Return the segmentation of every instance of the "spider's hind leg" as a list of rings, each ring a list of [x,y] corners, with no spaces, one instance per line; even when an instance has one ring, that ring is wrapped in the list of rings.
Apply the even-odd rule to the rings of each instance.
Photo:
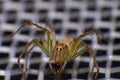
[[[88,49],[88,51],[92,57],[93,59],[93,65],[91,74],[92,78],[92,80],[96,80],[97,77],[99,73],[99,68],[98,64],[96,60],[96,57],[93,50],[91,50],[93,49],[89,47],[86,43],[82,42],[83,46]],[[95,79],[93,74],[94,66],[96,66],[96,72],[97,70],[95,77]]]
[[[33,40],[29,42],[29,44],[28,42],[26,46],[20,55],[19,54],[18,61],[18,65],[20,69],[22,72],[22,74],[24,78],[24,80],[26,80],[27,67],[28,62],[27,64],[28,60],[27,62],[29,54],[35,46],[33,43],[34,43],[34,40]],[[24,69],[22,67],[21,62],[20,61],[23,55],[25,55],[25,61],[26,63],[25,68],[25,72]]]
[[[27,62],[29,54],[35,46],[36,46],[40,47],[43,51],[47,53],[47,51],[42,43],[44,43],[44,41],[43,40],[39,40],[33,39],[32,41],[28,42],[26,46],[22,52],[19,56],[18,59],[18,63],[19,67],[22,72],[22,74],[24,78],[24,80],[26,80],[27,66],[27,64],[28,60]],[[25,72],[24,69],[22,67],[22,66],[20,62],[21,59],[23,55],[25,55],[25,59],[26,63],[25,68]]]

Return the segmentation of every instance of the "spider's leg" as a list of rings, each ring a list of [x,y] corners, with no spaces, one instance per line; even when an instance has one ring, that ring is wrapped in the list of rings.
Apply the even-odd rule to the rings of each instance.
[[[51,30],[48,30],[47,28],[44,28],[38,25],[31,22],[29,22],[29,25],[33,25],[37,27],[39,29],[43,31],[47,34],[47,48],[46,48],[48,51],[48,53],[47,53],[49,57],[53,56],[51,54],[55,45],[55,39],[56,35],[55,37],[55,31],[54,30],[48,22],[46,25],[46,27],[47,27]],[[51,34],[52,32],[52,36]]]
[[[51,59],[49,59],[49,66],[51,70],[55,75],[56,73],[52,66]]]
[[[67,63],[68,62],[64,62],[62,66],[62,68],[61,66],[59,70],[57,70],[53,69],[52,62],[51,64],[51,59],[49,59],[49,66],[51,70],[55,76],[58,80],[62,80],[61,77],[61,75]]]
[[[47,33],[49,32],[46,32],[47,36],[47,40],[48,46],[47,48],[49,53],[49,56],[52,57],[52,54],[50,54],[54,52],[53,51],[56,41],[55,43],[56,39],[56,36],[55,31],[50,24],[51,23],[46,23],[45,28],[46,26],[46,30],[47,29],[51,32]]]
[[[51,30],[49,31],[52,32],[52,39],[55,39],[55,35],[56,36],[54,28],[49,24],[51,23],[47,23],[45,27],[47,27]]]
[[[95,76],[95,80],[96,79],[99,73],[99,67],[97,62],[96,59],[94,52],[86,43],[82,42],[80,43],[82,43],[84,47],[88,49],[88,51],[93,58],[93,62],[96,67],[96,71],[97,71]],[[93,68],[92,70],[92,74],[91,74],[93,77]],[[94,67],[94,66],[93,65],[93,67]]]
[[[107,43],[106,39],[105,39],[103,34],[100,29],[95,29],[91,30],[78,36],[79,39],[81,39],[86,36],[89,35],[94,34],[98,35],[97,36],[98,41],[102,39],[103,38]]]
[[[77,57],[83,54],[88,51],[88,48],[84,48],[80,50],[72,56],[71,57],[69,61],[72,60],[73,60]]]
[[[32,21],[27,21],[29,22],[26,22],[15,32],[10,35],[12,38],[15,34],[16,36],[16,32],[17,34],[22,28],[27,26],[28,25],[34,25],[34,27],[39,28],[37,29],[41,30],[45,32],[50,32],[45,28],[43,28],[43,27],[31,22]]]
[[[63,64],[63,65],[60,70],[60,73],[62,73],[67,63],[66,60]]]
[[[22,52],[18,58],[18,65],[20,69],[21,70],[24,77],[25,80],[26,78],[27,67],[27,63],[28,55],[35,46],[34,44],[33,46],[33,41],[30,41],[26,46],[24,50]],[[25,53],[26,63],[25,68],[26,68],[24,73],[24,70],[22,68],[20,61],[20,60]],[[29,48],[29,49],[28,50],[28,48]]]
[[[17,33],[24,27],[26,27],[26,25],[32,25],[40,30],[45,32],[47,35],[47,43],[46,41],[47,45],[47,48],[45,49],[48,49],[48,55],[51,56],[53,56],[51,54],[55,45],[55,31],[54,30],[48,22],[46,25],[46,27],[47,27],[51,30],[46,29],[48,28],[44,28],[43,27],[37,24],[31,22],[31,21],[27,21],[29,22],[24,23],[17,31],[12,34],[11,33],[11,37],[12,37]],[[52,36],[51,34],[52,32]]]
[[[27,62],[29,54],[34,47],[36,46],[40,47],[41,50],[45,53],[46,53],[46,56],[48,52],[46,48],[45,47],[45,41],[43,40],[39,40],[33,39],[35,40],[30,41],[26,46],[18,58],[18,63],[19,67],[22,72],[24,77],[27,77],[23,74],[26,74],[27,70],[26,68],[25,73],[24,70],[23,70],[20,62],[20,58],[21,59],[23,55],[25,55],[26,61],[26,66],[25,67],[27,68]]]
[[[70,53],[69,58],[70,58],[74,55],[75,55],[78,50],[78,49],[82,47],[81,40],[80,38],[77,38],[74,42],[70,49]]]
[[[89,31],[78,36],[78,37],[75,41],[71,48],[70,55],[70,57],[74,55],[76,53],[80,46],[82,47],[83,46],[79,43],[81,43],[81,39],[87,36],[88,35],[95,34],[96,33],[98,41],[99,40],[102,38],[104,38],[103,34],[100,29],[94,29],[90,31]]]

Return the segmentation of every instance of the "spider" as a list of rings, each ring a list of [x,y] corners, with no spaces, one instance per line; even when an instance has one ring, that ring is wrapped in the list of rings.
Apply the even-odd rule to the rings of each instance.
[[[49,57],[49,65],[50,69],[55,75],[58,80],[61,80],[61,75],[67,63],[68,62],[75,59],[77,57],[85,53],[86,52],[90,52],[88,53],[92,56],[93,60],[93,63],[96,68],[96,74],[94,76],[93,80],[95,80],[97,77],[99,73],[99,67],[97,62],[96,59],[94,52],[91,47],[90,47],[85,43],[81,41],[83,40],[80,40],[88,35],[95,34],[96,34],[98,39],[98,41],[100,37],[98,37],[102,34],[101,30],[97,29],[94,29],[82,34],[78,36],[75,40],[71,38],[67,38],[60,40],[57,44],[56,41],[56,36],[55,31],[48,22],[45,27],[43,27],[30,21],[29,21],[25,23],[18,29],[18,30],[11,35],[12,36],[13,36],[17,33],[24,27],[26,27],[26,25],[31,25],[35,27],[44,32],[45,32],[45,33],[47,37],[46,39],[34,39],[27,43],[26,47],[24,49],[21,53],[19,57],[18,58],[18,63],[19,67],[23,74],[24,78],[24,80],[26,80],[26,78],[25,74],[27,70],[25,72],[22,68],[22,66],[20,62],[22,56],[25,55],[26,57],[26,61],[28,58],[29,54],[33,48],[37,46],[38,47]],[[52,62],[54,62],[57,68],[56,70],[52,65]],[[92,71],[92,78],[93,76],[93,69]]]

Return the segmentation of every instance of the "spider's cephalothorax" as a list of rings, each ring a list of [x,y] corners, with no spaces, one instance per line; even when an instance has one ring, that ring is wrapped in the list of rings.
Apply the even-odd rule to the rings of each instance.
[[[69,48],[71,47],[74,41],[72,40],[74,39],[66,38],[64,39],[59,41],[55,46],[53,54],[53,58],[56,64],[61,64],[66,60],[68,60],[66,59],[70,57],[68,56],[70,52]]]
[[[28,56],[32,49],[37,46],[49,57],[49,65],[51,70],[55,75],[57,79],[58,77],[58,80],[61,80],[60,76],[64,69],[68,61],[70,61],[83,54],[88,51],[93,58],[93,63],[96,68],[96,73],[95,78],[93,78],[91,79],[96,79],[98,75],[99,71],[99,69],[94,52],[87,44],[81,41],[81,39],[88,35],[95,34],[95,32],[98,36],[97,37],[98,39],[100,34],[101,36],[102,32],[98,29],[95,29],[82,34],[77,37],[76,40],[74,40],[71,38],[66,38],[62,40],[60,40],[57,44],[56,41],[56,35],[54,30],[51,26],[51,25],[47,23],[46,26],[47,27],[43,27],[37,24],[35,24],[30,21],[29,21],[27,22],[20,27],[16,32],[11,35],[12,36],[13,36],[18,32],[24,27],[27,25],[32,25],[42,31],[47,35],[47,39],[34,39],[28,43],[18,58],[18,63],[20,68],[22,72],[24,77],[24,80],[26,80],[26,75],[24,75],[26,73],[27,69],[26,70],[26,71],[23,70],[21,66],[20,60],[23,55],[25,54],[26,58],[27,61],[28,57]],[[54,69],[54,68],[51,63],[51,59],[52,60],[55,62],[57,69]],[[92,75],[91,73],[92,77],[93,77],[93,71],[92,69]],[[83,47],[82,48],[82,49],[79,48]]]

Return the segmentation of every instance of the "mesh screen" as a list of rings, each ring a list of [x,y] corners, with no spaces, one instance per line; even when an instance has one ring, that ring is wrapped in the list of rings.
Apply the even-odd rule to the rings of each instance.
[[[24,48],[27,43],[33,39],[38,38],[44,37],[44,33],[31,26],[32,27],[28,26],[21,30],[22,31],[12,38],[8,37],[11,33],[16,31],[25,21],[29,20],[34,21],[32,22],[42,25],[44,27],[46,22],[50,22],[51,24],[55,29],[57,35],[56,40],[57,41],[66,37],[77,38],[77,36],[84,32],[88,31],[95,28],[98,29],[99,27],[102,31],[104,35],[108,40],[108,42],[102,42],[102,45],[99,44],[97,40],[95,35],[84,38],[83,41],[87,43],[94,51],[95,49],[96,58],[99,65],[100,72],[98,78],[98,80],[119,80],[120,78],[120,24],[120,1],[118,0],[0,0],[0,80],[21,80],[21,73],[18,67],[17,60],[20,53]],[[35,48],[34,48],[29,56],[28,63],[28,74],[27,79],[32,80],[54,80],[54,77],[49,70],[48,62],[49,58],[47,58],[45,54],[37,47]],[[92,61],[92,57],[87,53],[82,55],[74,60],[68,63],[65,69],[67,71],[65,72],[70,71],[71,73],[64,73],[62,76],[64,80],[86,80],[90,79],[90,73],[93,62]],[[21,64],[25,64],[25,61],[24,56],[21,60]]]

